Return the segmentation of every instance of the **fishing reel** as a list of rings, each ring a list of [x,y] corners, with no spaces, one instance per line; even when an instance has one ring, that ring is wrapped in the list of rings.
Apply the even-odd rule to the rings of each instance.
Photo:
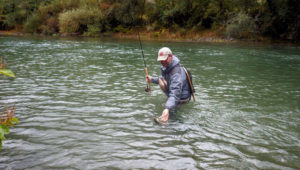
[[[149,93],[151,90],[152,89],[147,86],[145,89],[145,92]]]

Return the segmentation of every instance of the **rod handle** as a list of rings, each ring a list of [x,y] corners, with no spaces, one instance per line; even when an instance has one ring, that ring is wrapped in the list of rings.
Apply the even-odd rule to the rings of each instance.
[[[148,90],[149,93],[151,90],[150,82],[147,81],[147,78],[146,80],[148,84],[148,88],[147,86]],[[148,75],[148,71],[146,66],[145,68],[146,78]]]

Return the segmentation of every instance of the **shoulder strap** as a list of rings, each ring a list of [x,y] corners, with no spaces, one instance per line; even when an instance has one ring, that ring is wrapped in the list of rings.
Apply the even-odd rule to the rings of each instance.
[[[188,80],[191,90],[191,92],[194,102],[196,101],[195,98],[193,89],[194,89],[192,82],[187,70],[186,69],[183,65],[181,65],[186,74]]]

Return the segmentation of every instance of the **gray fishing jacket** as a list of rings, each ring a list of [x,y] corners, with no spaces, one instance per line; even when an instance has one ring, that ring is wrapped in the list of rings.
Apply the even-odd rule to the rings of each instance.
[[[180,64],[180,60],[175,56],[173,54],[173,58],[171,62],[167,67],[163,67],[162,65],[161,69],[162,75],[157,77],[153,77],[152,80],[153,83],[158,84],[158,79],[163,76],[166,80],[168,85],[168,89],[166,94],[168,98],[167,103],[166,101],[165,108],[168,109],[172,109],[177,105],[180,100],[190,98],[191,96],[191,92],[187,77],[185,72]]]

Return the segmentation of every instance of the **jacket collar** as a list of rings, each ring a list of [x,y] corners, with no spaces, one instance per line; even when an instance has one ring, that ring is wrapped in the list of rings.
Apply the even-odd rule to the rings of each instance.
[[[174,54],[171,62],[167,67],[163,67],[162,65],[161,69],[165,72],[165,71],[168,72],[172,70],[172,68],[173,68],[180,63],[180,61]]]

